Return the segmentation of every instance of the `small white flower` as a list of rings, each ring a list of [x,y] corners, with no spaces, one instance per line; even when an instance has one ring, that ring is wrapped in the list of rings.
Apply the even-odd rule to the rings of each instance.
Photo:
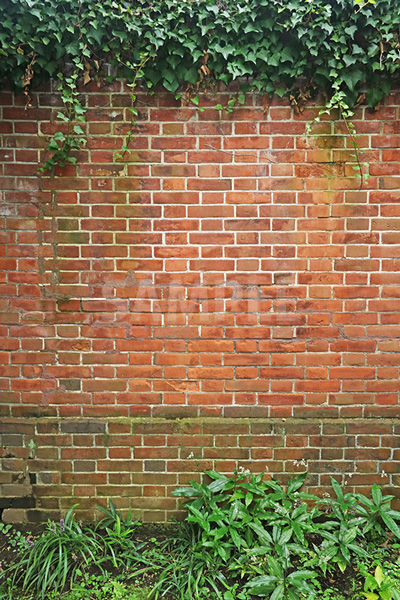
[[[306,459],[302,458],[301,460],[295,460],[293,461],[293,465],[297,467],[302,466],[308,467],[307,466],[307,464]]]
[[[250,470],[248,469],[244,469],[244,467],[243,466],[239,466],[238,470],[238,474],[243,475],[245,476],[250,474]]]
[[[187,457],[187,459],[192,459],[194,458],[194,454],[192,451]]]

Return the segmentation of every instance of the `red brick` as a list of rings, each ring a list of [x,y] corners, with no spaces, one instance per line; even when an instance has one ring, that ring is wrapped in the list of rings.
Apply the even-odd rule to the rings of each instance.
[[[357,108],[356,126],[371,173],[368,189],[359,190],[350,163],[343,123],[335,121],[333,137],[328,114],[305,136],[306,123],[318,115],[318,107],[311,106],[298,116],[284,99],[264,100],[247,93],[246,104],[228,115],[213,109],[216,99],[200,98],[207,110],[200,112],[165,93],[152,96],[141,93],[138,132],[130,153],[115,164],[115,155],[128,128],[124,113],[130,104],[129,90],[120,80],[107,87],[86,86],[90,150],[77,153],[78,163],[42,177],[42,192],[35,172],[39,152],[47,142],[34,136],[40,118],[42,135],[55,131],[47,119],[60,98],[44,89],[34,96],[39,107],[23,112],[23,100],[6,91],[0,96],[5,118],[5,150],[0,153],[3,210],[0,219],[0,361],[0,417],[16,416],[21,426],[29,419],[111,419],[106,434],[59,434],[59,425],[38,423],[40,466],[49,466],[53,484],[74,485],[86,511],[94,510],[95,496],[114,493],[125,510],[136,503],[121,494],[123,485],[158,502],[147,511],[149,515],[173,513],[177,503],[166,504],[164,497],[185,474],[187,482],[201,467],[232,469],[241,461],[256,471],[263,462],[286,473],[295,472],[300,449],[317,479],[310,485],[328,485],[333,462],[341,473],[350,467],[343,451],[392,449],[395,425],[381,420],[398,418],[399,315],[400,221],[397,168],[399,128],[395,120],[400,95],[393,95],[378,112]],[[269,440],[258,446],[259,456],[251,453],[255,440],[238,441],[260,417],[271,427],[286,425],[286,439],[268,430]],[[357,487],[374,482],[378,461],[360,453]],[[93,469],[97,449],[108,448],[108,471],[69,473],[72,468]],[[150,435],[131,433],[131,421],[118,423],[119,418],[145,419],[158,430]],[[176,444],[182,438],[186,452],[192,447],[199,466],[179,453]],[[324,431],[309,429],[311,419],[325,419]],[[173,478],[160,485],[160,473],[142,473],[147,466]],[[359,419],[369,419],[363,432],[350,431]],[[200,418],[219,417],[211,432]],[[126,468],[136,450],[132,468],[119,475],[114,463]],[[395,465],[388,471],[391,486],[398,485]],[[385,441],[374,428],[378,421],[384,426]],[[195,420],[185,424],[191,432],[179,431],[185,417]],[[48,509],[57,497],[41,496]],[[225,106],[230,96],[224,91],[217,98]],[[27,457],[23,446],[15,449],[16,457]],[[74,459],[57,460],[59,450]]]

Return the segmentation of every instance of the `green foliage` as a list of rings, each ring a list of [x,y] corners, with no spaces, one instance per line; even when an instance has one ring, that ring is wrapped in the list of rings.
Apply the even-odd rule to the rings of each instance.
[[[360,516],[360,524],[363,528],[364,535],[370,532],[374,532],[383,537],[387,528],[398,538],[400,538],[400,528],[396,521],[400,519],[400,512],[391,509],[391,500],[395,497],[392,495],[383,496],[380,487],[375,484],[372,487],[372,497],[371,499],[361,494],[356,494],[359,504],[356,510]]]
[[[105,516],[93,530],[75,522],[72,508],[59,523],[49,522],[44,533],[19,548],[21,559],[4,571],[0,570],[0,597],[57,600],[247,600],[257,596],[277,600],[341,600],[349,595],[355,600],[400,600],[400,546],[396,537],[400,513],[391,509],[392,496],[383,495],[380,486],[373,485],[371,497],[347,492],[332,478],[334,498],[322,499],[300,491],[308,474],[300,473],[283,486],[263,473],[255,475],[241,468],[232,477],[213,471],[206,471],[207,480],[202,483],[191,481],[189,485],[176,489],[173,494],[184,499],[187,515],[175,534],[162,541],[152,538],[146,543],[135,539],[139,523],[116,509],[112,502],[109,509],[99,507]],[[2,526],[3,534],[11,534],[10,526]]]
[[[34,55],[33,76],[39,80],[54,76],[68,65],[83,72],[87,60],[95,70],[94,61],[109,60],[118,67],[122,75],[133,81],[136,72],[131,66],[140,64],[143,56],[149,57],[140,74],[149,87],[159,84],[175,93],[181,83],[195,85],[200,78],[199,69],[204,64],[203,79],[210,71],[210,76],[227,84],[240,76],[253,80],[256,88],[270,93],[290,89],[301,77],[313,81],[331,96],[338,90],[344,90],[350,106],[354,103],[361,89],[368,87],[370,104],[374,105],[387,93],[392,75],[399,69],[397,34],[400,18],[396,0],[365,1],[341,0],[288,1],[276,0],[203,0],[199,2],[176,0],[137,0],[134,5],[126,0],[117,3],[113,0],[64,0],[62,4],[55,0],[10,0],[1,7],[0,35],[2,59],[0,77],[8,77],[21,89],[26,68]]]
[[[400,600],[400,595],[399,582],[395,580],[391,577],[384,573],[380,565],[378,565],[373,574],[367,573],[364,586],[364,595],[367,600]]]
[[[349,565],[362,561],[371,561],[368,545],[374,535],[390,530],[395,533],[400,514],[390,508],[391,496],[383,496],[379,486],[372,486],[372,500],[361,494],[345,493],[337,481],[332,478],[332,487],[336,498],[320,500],[314,496],[300,491],[307,474],[303,473],[290,480],[284,489],[277,481],[265,479],[265,474],[253,475],[242,470],[230,478],[214,471],[205,472],[211,480],[209,484],[192,481],[191,485],[176,489],[174,495],[183,496],[186,500],[183,505],[189,510],[185,525],[186,546],[183,554],[187,565],[182,571],[195,573],[200,564],[208,579],[201,581],[222,598],[221,586],[228,588],[231,583],[227,575],[244,580],[244,586],[250,595],[266,596],[273,600],[315,597],[318,592],[318,579],[338,569],[343,573]],[[176,589],[186,589],[180,570],[170,565],[162,574],[162,586],[170,585],[173,571]],[[202,598],[201,589],[191,589],[185,597]]]
[[[346,528],[351,528],[355,526],[360,529],[361,533],[368,540],[376,537],[385,538],[385,532],[390,531],[398,538],[400,538],[400,527],[396,521],[400,520],[400,512],[391,508],[391,502],[394,498],[393,495],[383,495],[380,486],[373,484],[371,492],[372,497],[370,498],[362,494],[344,493],[338,482],[333,478],[331,478],[332,487],[336,495],[336,499],[324,499],[322,503],[335,517],[335,523]]]
[[[51,168],[58,163],[74,162],[75,156],[70,157],[70,150],[79,150],[85,142],[82,131],[73,124],[82,120],[85,110],[77,95],[77,78],[81,75],[85,83],[98,77],[103,63],[111,63],[121,77],[134,84],[138,79],[149,89],[159,85],[175,94],[182,85],[190,92],[215,81],[227,84],[240,78],[244,91],[251,89],[281,96],[287,93],[295,102],[319,88],[326,93],[329,107],[340,107],[343,116],[347,115],[365,89],[368,104],[373,108],[389,91],[393,80],[399,72],[398,34],[400,23],[398,0],[199,0],[121,0],[9,0],[0,4],[0,81],[10,80],[17,90],[28,92],[30,82],[38,83],[49,78],[59,78],[67,115],[60,111],[58,117],[68,122],[67,132],[61,131],[50,142],[51,157],[41,168]],[[237,99],[233,98],[225,109],[230,113]],[[122,151],[127,152],[131,136],[129,132]],[[191,102],[198,107],[198,97],[194,93]],[[362,176],[357,152],[357,174]],[[242,92],[238,97],[239,104],[244,97]]]
[[[33,544],[31,539],[32,537],[29,533],[25,536],[18,530],[14,528],[11,524],[7,524],[0,522],[0,533],[8,538],[8,545],[13,549],[17,551],[23,551],[29,549],[30,545]]]
[[[46,600],[149,600],[152,591],[146,587],[138,586],[137,584],[129,585],[122,581],[117,577],[112,577],[111,574],[93,575],[88,576],[81,573],[79,582],[76,583],[70,591],[64,592],[56,590],[49,591],[46,596]],[[35,596],[28,596],[24,595],[24,600],[36,600]]]
[[[37,597],[44,598],[49,590],[62,590],[67,582],[72,585],[75,580],[90,563],[95,563],[101,554],[101,546],[90,529],[85,528],[74,520],[74,505],[68,512],[65,517],[58,523],[48,521],[46,532],[37,538],[30,549],[25,552],[17,563],[11,566],[5,574],[9,577],[10,586],[20,585],[25,593],[34,592]]]
[[[184,552],[188,561],[198,556],[207,571],[207,578],[203,583],[209,584],[218,597],[222,598],[221,585],[229,591],[229,581],[224,573],[228,570],[230,576],[251,578],[246,585],[250,594],[269,596],[273,591],[273,600],[289,597],[293,600],[314,589],[309,580],[317,576],[316,571],[298,567],[312,556],[305,535],[313,530],[313,519],[321,513],[317,508],[308,509],[306,500],[317,501],[316,497],[299,491],[305,481],[306,473],[301,474],[290,480],[286,489],[274,480],[266,480],[264,474],[253,475],[242,470],[235,473],[232,479],[214,471],[205,472],[213,480],[208,484],[191,481],[191,485],[176,489],[174,494],[188,498],[184,504],[188,510],[187,525],[192,524],[191,533],[192,538],[191,552]],[[201,598],[200,590],[186,587],[187,593],[184,597]],[[190,567],[194,572],[198,562]]]
[[[98,524],[96,528],[100,539],[103,546],[105,555],[103,561],[110,559],[114,567],[122,566],[128,568],[143,545],[136,544],[133,539],[136,529],[141,523],[137,520],[132,521],[130,511],[124,519],[121,512],[116,510],[114,504],[110,500],[110,511],[102,507],[98,507],[106,516]]]
[[[86,133],[78,123],[85,123],[85,114],[86,110],[81,103],[76,87],[79,71],[75,70],[70,76],[64,77],[62,73],[58,73],[59,82],[58,89],[65,107],[65,114],[59,110],[56,117],[62,122],[66,124],[66,131],[57,131],[48,144],[48,149],[52,154],[50,158],[38,169],[43,172],[54,167],[57,163],[62,167],[69,163],[75,164],[77,160],[76,156],[71,156],[70,151],[74,150],[78,151],[87,144],[87,140],[82,136]]]
[[[75,585],[73,589],[65,594],[59,594],[59,592],[54,592],[48,596],[48,600],[149,600],[152,591],[147,588],[138,587],[124,583],[115,578],[110,578],[106,581],[104,576],[96,576],[92,575],[78,585]]]
[[[358,527],[356,526],[350,528],[342,523],[339,528],[335,528],[331,531],[324,531],[322,527],[320,532],[325,541],[317,551],[318,557],[318,565],[325,574],[328,569],[332,569],[335,562],[343,573],[350,563],[355,554],[366,558],[370,557],[368,553],[361,545],[357,543],[356,539],[360,534]],[[333,523],[334,528],[337,523]]]
[[[64,77],[62,73],[58,73],[59,82],[58,89],[65,107],[65,114],[59,110],[56,117],[61,121],[66,124],[66,131],[57,131],[49,142],[47,149],[52,153],[50,157],[39,169],[39,171],[45,171],[59,165],[63,167],[68,163],[76,164],[77,160],[76,156],[71,156],[71,150],[79,150],[86,145],[87,139],[81,136],[86,134],[79,123],[85,123],[85,114],[86,110],[82,105],[76,90],[76,83],[80,72],[77,70],[68,77]]]
[[[123,535],[127,532],[131,535],[140,524],[139,520],[132,520],[130,510],[125,518],[123,516],[121,511],[117,511],[112,501],[110,501],[110,510],[103,508],[105,507],[98,506],[99,509],[105,516],[97,525],[96,529],[109,529],[111,526],[113,531],[116,535]]]

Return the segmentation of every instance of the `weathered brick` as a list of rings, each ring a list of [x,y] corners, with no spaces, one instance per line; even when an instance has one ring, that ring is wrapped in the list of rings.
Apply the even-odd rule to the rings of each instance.
[[[376,113],[360,107],[355,124],[371,176],[367,189],[358,190],[345,137],[345,125],[326,114],[306,137],[306,123],[318,115],[319,107],[309,106],[298,116],[285,100],[274,98],[267,114],[258,95],[247,94],[245,105],[228,114],[213,109],[216,99],[203,97],[204,113],[161,91],[151,97],[139,91],[138,133],[130,153],[114,162],[128,128],[129,90],[122,81],[104,87],[86,86],[89,150],[80,151],[77,164],[55,169],[55,178],[44,174],[40,185],[35,173],[38,155],[55,129],[49,121],[52,107],[60,106],[59,97],[45,89],[37,91],[37,104],[24,113],[22,99],[5,90],[0,96],[5,125],[0,126],[5,150],[0,152],[0,187],[3,191],[0,240],[0,389],[2,485],[14,485],[12,477],[30,470],[33,485],[39,485],[36,507],[6,517],[41,520],[67,506],[66,486],[73,486],[84,517],[95,516],[95,498],[111,496],[122,509],[132,508],[149,520],[179,513],[176,502],[165,499],[172,486],[200,475],[195,471],[213,467],[228,470],[245,463],[256,473],[267,465],[285,481],[299,468],[292,462],[308,458],[311,486],[330,486],[330,473],[344,474],[356,460],[359,472],[351,484],[363,489],[378,479],[378,459],[389,476],[388,484],[398,493],[399,345],[400,226],[398,161],[398,94]],[[229,97],[225,91],[217,99],[225,105]],[[124,485],[137,499],[123,494]],[[156,500],[146,506],[142,499]]]

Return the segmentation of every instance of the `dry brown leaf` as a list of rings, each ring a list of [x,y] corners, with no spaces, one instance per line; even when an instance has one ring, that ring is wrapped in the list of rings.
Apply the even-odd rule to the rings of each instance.
[[[33,67],[34,63],[35,65],[37,53],[32,52],[27,56],[31,57],[31,61],[27,66],[24,74],[21,79],[23,84],[25,88],[24,93],[27,97],[26,106],[25,104],[25,109],[33,104],[31,104],[32,99],[29,93],[29,89],[30,83],[34,75]]]
[[[90,72],[91,68],[91,64],[87,61],[84,62],[85,69],[83,77],[84,86],[85,85],[91,81]]]

